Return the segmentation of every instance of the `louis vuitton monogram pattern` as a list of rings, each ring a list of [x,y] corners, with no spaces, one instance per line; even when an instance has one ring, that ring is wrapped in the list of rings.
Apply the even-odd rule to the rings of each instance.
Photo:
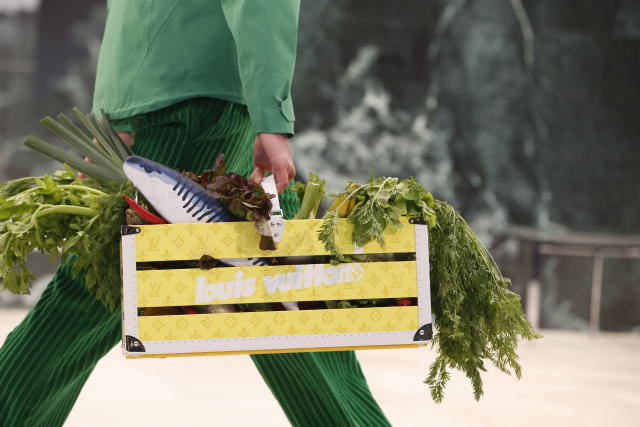
[[[408,307],[391,307],[321,310],[258,312],[164,316],[155,316],[139,317],[139,338],[143,341],[164,341],[233,338],[288,336],[297,335],[341,334],[350,333],[418,330],[418,309],[415,305]]]
[[[137,279],[138,307],[151,307],[185,305],[296,301],[387,298],[416,297],[417,290],[416,261],[388,262],[332,265],[300,266],[291,265],[258,267],[239,267],[219,268],[208,270],[192,269],[170,270],[145,270],[136,272]],[[224,283],[232,285],[239,275],[243,278],[256,278],[254,295],[244,297],[198,301],[196,297],[198,279],[207,284]],[[293,281],[302,286],[305,267],[312,276],[315,268],[338,277],[337,283],[329,285],[316,282],[310,287],[298,289],[294,288]],[[271,285],[264,277],[270,280],[280,280],[281,287],[270,294]],[[290,276],[291,289],[286,290],[286,274],[300,272],[298,278]],[[346,279],[341,284],[339,279]]]
[[[271,257],[309,255],[326,255],[327,251],[317,237],[317,233],[322,221],[318,219],[311,220],[294,220],[286,221],[283,237],[276,251],[263,251],[259,249],[259,237],[252,222],[206,223],[150,225],[140,226],[141,232],[136,235],[136,262],[198,259],[204,254],[220,258]],[[403,227],[398,228],[390,226],[385,231],[385,244],[382,248],[375,242],[371,242],[364,246],[361,253],[415,252],[414,228],[403,218]],[[345,254],[356,253],[355,246],[351,239],[353,225],[345,219],[339,219],[340,232],[337,237],[337,244]]]

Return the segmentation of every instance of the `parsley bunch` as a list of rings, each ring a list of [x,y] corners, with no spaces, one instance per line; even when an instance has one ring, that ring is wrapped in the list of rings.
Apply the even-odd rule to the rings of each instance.
[[[384,245],[383,233],[388,224],[401,228],[400,217],[405,216],[420,216],[424,218],[430,227],[435,226],[436,218],[433,208],[434,202],[433,196],[412,178],[401,181],[397,178],[371,177],[367,184],[350,183],[343,192],[337,195],[336,200],[343,200],[325,213],[318,235],[320,241],[324,243],[325,249],[339,260],[345,259],[334,241],[338,231],[338,213],[343,204],[348,203],[355,197],[356,202],[348,217],[349,221],[355,225],[352,237],[354,243],[363,246],[373,240],[377,241],[380,245]]]

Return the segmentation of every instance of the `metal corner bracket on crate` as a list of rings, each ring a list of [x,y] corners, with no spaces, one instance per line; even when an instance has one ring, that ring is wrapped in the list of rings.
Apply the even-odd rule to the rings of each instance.
[[[416,332],[413,340],[416,341],[429,341],[433,338],[433,333],[432,324],[430,323],[423,326],[419,329]]]
[[[408,221],[411,225],[412,224],[426,225],[426,221],[423,217],[419,216],[417,217],[410,217]]]
[[[123,236],[127,235],[140,233],[141,231],[140,227],[133,226],[127,225],[122,225],[121,228],[121,235]]]
[[[135,352],[139,353],[141,352],[145,352],[145,348],[142,342],[138,339],[134,337],[127,335],[125,337],[125,347],[128,352]]]
[[[125,347],[127,352],[143,353],[146,351],[143,343],[138,338],[126,335],[125,340]],[[412,341],[417,342],[429,341],[433,338],[432,324],[430,323],[423,326],[417,330]]]
[[[286,220],[287,230],[275,251],[259,250],[259,237],[250,222],[122,226],[123,324],[123,349],[126,357],[158,357],[211,354],[266,353],[424,346],[432,337],[432,321],[429,276],[428,230],[423,218],[403,218],[403,227],[387,227],[384,248],[373,242],[358,248],[351,240],[353,226],[345,218],[339,221],[340,234],[335,241],[345,254],[406,254],[402,257],[380,258],[374,262],[354,262],[337,264],[297,264],[282,262],[276,265],[246,265],[205,270],[183,267],[165,268],[186,261],[198,260],[205,254],[217,259],[264,259],[329,255],[316,235],[322,220]],[[264,303],[367,300],[371,299],[412,300],[418,305],[393,305],[381,307],[323,308],[277,311],[271,303],[271,311],[207,312],[203,307],[230,306]],[[199,309],[194,313],[149,314],[149,309],[177,309],[185,306]],[[157,261],[174,261],[158,265]]]

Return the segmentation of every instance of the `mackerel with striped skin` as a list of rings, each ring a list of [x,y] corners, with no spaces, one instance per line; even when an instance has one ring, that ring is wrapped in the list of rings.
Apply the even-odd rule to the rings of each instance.
[[[170,223],[191,223],[230,222],[238,220],[220,202],[210,197],[202,186],[178,172],[166,166],[140,156],[130,156],[125,161],[123,167],[124,173],[160,215]],[[224,263],[235,266],[253,266],[270,265],[265,258],[235,258],[233,259],[220,259]]]

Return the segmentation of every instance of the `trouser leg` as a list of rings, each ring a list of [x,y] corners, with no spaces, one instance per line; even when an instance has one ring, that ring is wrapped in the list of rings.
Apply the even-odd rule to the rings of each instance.
[[[333,352],[285,353],[279,354],[253,355],[252,359],[267,384],[280,404],[293,426],[362,426],[373,427],[390,425],[371,393],[361,368],[353,351]],[[281,197],[281,206],[284,212],[297,212],[299,206],[295,194],[290,195],[294,197]]]
[[[297,426],[369,426],[373,427],[390,425],[388,421],[372,395],[353,351],[332,352],[288,353],[251,356],[261,374],[280,404],[292,425]]]
[[[111,313],[86,290],[82,276],[72,277],[71,264],[76,257],[71,257],[67,262],[59,266],[40,299],[21,323],[9,335],[0,350],[0,427],[42,426],[53,427],[62,425],[70,412],[83,386],[99,360],[114,346],[119,342],[121,335],[120,309],[118,304]],[[150,127],[148,132],[137,136],[133,149],[136,153],[177,168],[189,138],[198,131],[189,127],[194,122],[170,117],[169,120]],[[211,104],[213,109],[221,109],[224,103]],[[159,134],[162,138],[155,140]]]
[[[82,278],[72,279],[71,264],[76,257],[72,257],[66,263],[59,266],[40,299],[21,323],[9,335],[0,350],[0,425],[4,427],[21,426],[59,426],[63,424],[89,375],[97,363],[120,339],[120,311],[110,312],[87,291]]]

